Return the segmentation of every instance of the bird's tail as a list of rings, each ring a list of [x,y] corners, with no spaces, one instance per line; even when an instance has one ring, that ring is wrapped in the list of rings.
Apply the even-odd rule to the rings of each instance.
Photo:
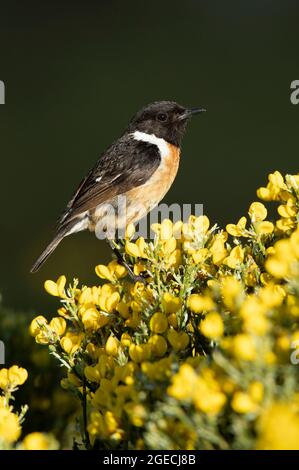
[[[70,220],[65,222],[59,226],[55,235],[51,242],[42,253],[32,267],[30,271],[32,273],[36,272],[47,259],[51,255],[63,238],[71,234],[79,231],[84,230],[88,227],[88,218],[84,215]]]
[[[54,238],[51,242],[42,253],[31,268],[30,272],[33,273],[37,272],[42,265],[52,253],[56,248],[63,238],[64,238],[65,234],[59,232]]]

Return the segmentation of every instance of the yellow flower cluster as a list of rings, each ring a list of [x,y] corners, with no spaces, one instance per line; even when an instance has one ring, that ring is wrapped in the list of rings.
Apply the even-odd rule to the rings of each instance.
[[[80,398],[82,406],[82,446],[86,448],[119,448],[213,449],[298,448],[299,421],[297,356],[295,348],[299,341],[299,231],[298,227],[299,175],[283,176],[277,171],[270,175],[268,184],[256,192],[261,200],[278,202],[279,220],[267,220],[268,210],[262,202],[254,201],[248,209],[248,217],[243,216],[236,224],[228,224],[225,231],[211,225],[207,216],[190,217],[187,223],[166,220],[153,226],[155,241],[148,242],[142,238],[134,239],[134,227],[128,226],[125,240],[118,245],[123,257],[144,280],[133,283],[128,279],[125,267],[114,259],[107,265],[98,265],[94,271],[101,280],[100,285],[79,287],[77,280],[66,288],[66,277],[60,276],[57,281],[46,281],[45,288],[48,293],[61,299],[61,305],[52,320],[40,315],[31,321],[30,330],[37,343],[49,345],[50,351],[68,371],[61,385]]]
[[[18,386],[23,384],[27,379],[28,375],[26,369],[14,365],[8,369],[4,368],[3,367],[0,371],[0,388],[4,391],[9,391],[11,392],[15,390]]]
[[[27,411],[27,406],[23,406],[18,414],[10,403],[14,400],[13,394],[18,388],[19,386],[24,384],[28,377],[27,370],[14,364],[9,369],[5,368],[0,369],[0,450],[10,450],[16,448],[26,450],[48,450],[58,448],[58,444],[53,436],[37,432],[29,434],[20,442],[17,442],[21,435],[24,416]]]
[[[19,439],[21,432],[21,424],[22,418],[26,411],[26,407],[24,407],[19,415],[13,411],[10,401],[12,398],[12,393],[18,389],[18,386],[23,384],[27,379],[28,375],[26,369],[14,365],[8,369],[4,368],[0,369],[0,387],[1,391],[0,396],[0,449],[5,449],[9,448]]]

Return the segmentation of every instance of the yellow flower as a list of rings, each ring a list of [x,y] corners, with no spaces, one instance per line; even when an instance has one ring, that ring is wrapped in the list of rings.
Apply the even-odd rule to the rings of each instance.
[[[275,355],[273,351],[266,351],[264,354],[264,360],[267,365],[272,365],[276,363],[277,361],[277,356]]]
[[[154,362],[143,362],[141,365],[141,369],[144,374],[152,380],[159,381],[163,381],[171,375],[171,359],[170,357],[166,357]]]
[[[262,383],[257,381],[255,381],[250,384],[248,392],[253,401],[257,402],[258,403],[262,401],[263,400],[264,392],[264,387]]]
[[[274,246],[270,246],[270,247],[266,249],[266,254],[267,256],[274,255],[276,250],[275,250]],[[271,278],[271,277],[268,273],[264,273],[266,276]]]
[[[172,267],[175,268],[180,267],[178,266],[182,265],[182,253],[180,249],[176,249],[170,253],[168,253],[166,252],[166,248],[169,248],[169,245],[168,245],[163,248],[166,256],[165,257],[166,268],[169,269]]]
[[[192,252],[192,257],[194,261],[196,264],[200,264],[204,262],[209,255],[209,250],[206,248],[201,248],[193,253]]]
[[[90,422],[87,429],[90,435],[91,439],[93,439],[97,436],[104,438],[108,438],[110,436],[116,440],[122,439],[123,433],[121,429],[119,429],[119,422],[117,418],[114,413],[110,411],[106,411],[106,412],[102,414],[97,411],[93,411],[90,416]]]
[[[134,224],[131,223],[127,225],[125,234],[125,238],[130,240],[131,239],[134,237],[135,232],[135,228]]]
[[[69,332],[66,333],[66,334],[60,341],[61,346],[65,352],[72,355],[73,354],[79,349],[81,342],[83,338],[83,334],[77,334]]]
[[[111,411],[106,411],[105,415],[104,416],[106,426],[109,434],[112,434],[117,430],[118,426],[118,421],[115,416]]]
[[[140,404],[132,402],[128,403],[124,406],[124,409],[127,414],[130,421],[133,425],[134,426],[138,427],[142,427],[143,426],[145,422],[147,417],[147,413],[145,407]]]
[[[266,268],[269,273],[273,276],[277,278],[284,278],[288,276],[289,272],[289,267],[287,263],[284,259],[277,257],[274,256],[266,260]]]
[[[108,313],[110,313],[114,311],[117,307],[117,306],[120,301],[120,296],[118,292],[113,292],[112,291],[110,295],[107,295],[105,291],[102,291],[101,295],[99,299],[99,305],[101,309],[102,310]]]
[[[28,376],[27,370],[21,367],[14,365],[8,369],[8,379],[9,383],[13,386],[16,386],[21,385],[27,380]]]
[[[208,230],[210,225],[210,222],[207,216],[206,215],[202,215],[194,219],[194,226],[195,230],[203,233],[207,233]]]
[[[228,224],[226,227],[226,231],[231,235],[235,237],[247,236],[246,235],[246,225],[247,221],[246,217],[241,217],[236,225],[234,224]]]
[[[287,310],[289,314],[295,317],[299,317],[299,299],[298,299],[293,295],[288,295],[287,298]]]
[[[104,362],[100,362],[94,366],[86,366],[84,370],[84,374],[87,379],[92,382],[95,382],[100,383],[100,380],[105,377],[106,369]]]
[[[285,335],[281,335],[277,338],[276,345],[279,350],[285,352],[289,352],[290,350],[291,345],[291,341],[288,335],[284,334]]]
[[[50,322],[49,326],[58,336],[62,336],[64,334],[66,327],[66,321],[62,318],[58,317],[54,317]]]
[[[56,282],[49,280],[45,281],[44,286],[46,292],[53,296],[61,297],[62,298],[66,298],[65,287],[66,281],[66,277],[63,275],[58,278]]]
[[[167,388],[167,393],[178,400],[192,400],[194,395],[197,391],[197,381],[198,377],[194,370],[191,366],[187,364],[183,364],[180,368],[178,373],[173,376],[171,385]]]
[[[273,233],[274,229],[274,224],[268,221],[262,221],[260,222],[256,222],[255,225],[255,229],[258,235],[267,235]]]
[[[262,187],[257,190],[257,196],[261,199],[267,201],[275,201],[280,199],[283,193],[287,188],[287,186],[285,185],[283,177],[280,172],[276,171],[274,173],[269,175],[268,178],[269,181],[267,187]]]
[[[118,339],[114,336],[112,335],[111,334],[107,340],[105,347],[105,350],[107,354],[112,356],[117,357],[118,353],[119,343]]]
[[[272,175],[271,173],[268,177],[270,183],[274,186],[280,189],[287,189],[286,185],[285,184],[284,179],[280,172],[279,171],[275,171]]]
[[[267,216],[267,210],[263,203],[257,202],[253,202],[250,206],[249,211],[249,215],[251,219],[252,223],[253,223],[265,220],[265,219]]]
[[[238,305],[239,300],[241,300],[241,295],[243,294],[243,290],[241,282],[237,280],[234,276],[227,276],[222,279],[221,284],[221,292],[223,297],[223,301],[226,306],[231,310],[235,309]]]
[[[51,435],[39,432],[34,432],[29,434],[23,439],[21,447],[24,450],[53,450],[58,449],[58,444],[54,437]]]
[[[234,393],[231,404],[233,410],[238,413],[243,414],[249,413],[253,413],[257,410],[257,406],[256,402],[252,399],[250,395],[244,392],[238,391]]]
[[[223,407],[226,402],[226,396],[221,390],[219,382],[216,379],[214,371],[208,368],[202,370],[201,375],[197,378],[196,391],[193,397],[193,401],[196,408],[201,411],[209,415],[213,415],[217,414],[221,411]]]
[[[278,403],[273,404],[267,409],[263,413],[258,423],[258,437],[256,445],[256,449],[267,450],[299,450],[299,415],[293,411],[289,403]]]
[[[172,237],[173,231],[173,223],[168,219],[164,219],[160,226],[160,239],[163,240],[168,240]]]
[[[147,258],[146,249],[146,245],[145,241],[143,237],[141,237],[135,242],[137,243],[130,242],[127,240],[125,244],[125,250],[128,255],[133,257],[136,258]]]
[[[245,332],[253,334],[262,336],[262,335],[266,334],[270,327],[270,323],[264,315],[260,313],[256,312],[253,313],[253,314],[245,316],[243,322],[243,329]]]
[[[198,294],[191,294],[188,299],[188,303],[187,301],[188,306],[193,313],[201,313],[205,311],[209,311],[216,307],[213,301],[210,297]]]
[[[8,369],[4,368],[3,367],[0,371],[0,389],[1,387],[4,391],[8,386],[9,384],[8,375]]]
[[[157,356],[160,357],[164,356],[167,350],[168,346],[167,347],[167,342],[163,336],[159,335],[156,334],[156,335],[151,336],[148,342],[148,343],[151,347],[152,352]]]
[[[182,331],[178,332],[174,329],[170,329],[167,334],[167,338],[169,342],[175,351],[178,351],[183,350],[188,346],[189,342],[189,338],[188,334]]]
[[[227,239],[227,234],[223,232],[222,232],[215,235],[213,242],[210,248],[210,251],[212,254],[213,263],[218,266],[223,262],[227,255],[227,251],[225,247],[225,243]]]
[[[297,209],[293,199],[291,198],[289,198],[286,204],[280,205],[278,208],[278,212],[280,216],[284,218],[288,218],[295,217],[297,214]]]
[[[220,391],[216,391],[206,386],[206,384],[199,378],[197,383],[198,389],[198,393],[194,397],[194,403],[197,408],[207,414],[212,415],[218,414],[222,409],[226,402],[226,398],[225,394]]]
[[[163,333],[167,330],[168,326],[168,322],[167,318],[164,314],[160,312],[155,312],[157,313],[153,314],[150,320],[150,328],[152,332],[157,333]]]
[[[9,389],[13,389],[18,386],[21,385],[27,380],[28,376],[27,370],[18,366],[14,365],[9,368],[10,369],[2,368],[0,371],[0,387],[4,390]]]
[[[172,233],[173,231],[173,235],[176,239],[180,239],[182,238],[182,234],[183,222],[179,220],[173,224],[173,228]]]
[[[284,219],[279,219],[276,223],[276,228],[282,232],[288,232],[295,228],[295,226],[296,224],[294,219],[292,218],[282,218]]]
[[[47,321],[44,317],[40,315],[32,320],[29,329],[30,334],[35,337],[35,341],[40,344],[47,344],[51,341],[52,333]]]
[[[169,326],[171,326],[176,329],[178,328],[178,322],[177,315],[175,313],[171,313],[173,314],[168,315],[168,322]]]
[[[258,295],[260,299],[265,306],[269,308],[277,307],[281,305],[286,295],[286,293],[282,286],[269,283],[266,287],[264,287],[259,291]]]
[[[248,334],[237,334],[233,339],[233,349],[235,357],[242,360],[249,361],[254,361],[256,358],[256,350],[254,341],[253,337]]]
[[[116,308],[117,312],[118,311],[122,318],[126,319],[130,317],[130,310],[129,312],[130,307],[130,303],[126,302],[122,300],[118,303],[118,304]]]
[[[35,318],[32,321],[29,328],[30,334],[35,337],[36,336],[40,333],[44,326],[46,326],[48,322],[47,322],[46,318],[41,315],[40,315]]]
[[[266,313],[267,309],[267,307],[261,299],[255,295],[249,295],[244,300],[240,309],[240,315],[245,319],[257,314],[261,314],[262,315]]]
[[[121,264],[116,261],[118,260],[112,260],[108,265],[108,267],[111,272],[116,279],[120,279],[126,276],[127,272],[126,268]]]
[[[134,362],[139,363],[145,361],[149,359],[151,354],[151,349],[150,345],[146,344],[138,344],[140,345],[135,344],[131,344],[129,348],[129,353],[130,357]]]
[[[163,296],[161,304],[163,310],[166,314],[171,313],[176,313],[181,307],[181,302],[180,298],[177,297],[168,292],[165,292]]]
[[[232,269],[236,269],[242,263],[244,259],[244,252],[242,248],[238,245],[232,249],[228,257],[225,258],[224,263],[225,264]]]
[[[289,175],[289,174],[285,176],[286,181],[288,185],[292,189],[296,191],[298,191],[299,187],[299,174],[293,175]]]
[[[136,258],[140,257],[140,254],[138,246],[134,243],[132,242],[126,241],[125,250],[127,254],[131,256]]]
[[[107,265],[109,266],[101,265],[96,266],[95,271],[96,273],[100,278],[110,280],[108,281],[113,282],[116,280],[126,276],[127,272],[125,267],[117,262],[117,260],[113,260]]]
[[[11,444],[18,440],[21,433],[21,429],[18,418],[14,413],[5,408],[0,408],[0,439],[4,440],[4,442]]]
[[[82,305],[87,304],[98,304],[99,300],[99,296],[101,292],[101,287],[99,286],[93,286],[92,288],[84,286],[81,290],[78,296],[78,303]]]
[[[222,336],[224,331],[224,326],[223,321],[220,315],[216,312],[212,312],[207,314],[205,318],[201,321],[200,326],[200,330],[203,335],[211,339],[216,339]]]
[[[93,308],[89,308],[82,313],[81,319],[85,329],[88,330],[96,331],[106,325],[109,321],[110,320],[109,315],[102,313],[98,312],[97,308],[91,307]]]
[[[131,336],[127,333],[123,333],[121,337],[121,340],[120,341],[122,346],[125,347],[129,347],[132,341],[132,340]]]
[[[98,265],[95,267],[95,271],[98,276],[103,279],[106,279],[112,282],[113,282],[114,278],[113,274],[111,272],[107,266],[103,265]]]
[[[265,187],[260,187],[257,191],[257,196],[261,199],[265,201],[270,201],[272,196],[270,191],[269,188]]]
[[[268,257],[265,263],[265,266],[267,270],[273,277],[281,279],[292,275],[297,277],[298,273],[298,263],[299,255],[298,230],[293,233],[289,239],[281,239],[274,245],[275,251],[273,255]]]

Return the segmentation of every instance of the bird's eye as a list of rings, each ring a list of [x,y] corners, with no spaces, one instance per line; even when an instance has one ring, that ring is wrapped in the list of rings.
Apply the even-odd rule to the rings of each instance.
[[[168,115],[165,113],[158,113],[157,116],[157,120],[161,122],[166,122],[168,119]]]

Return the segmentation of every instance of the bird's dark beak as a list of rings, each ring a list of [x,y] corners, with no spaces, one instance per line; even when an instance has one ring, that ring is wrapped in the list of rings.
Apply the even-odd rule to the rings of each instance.
[[[204,112],[206,112],[206,109],[202,108],[191,108],[186,110],[185,111],[185,112],[178,117],[177,120],[179,121],[187,119],[191,117],[192,115]]]

